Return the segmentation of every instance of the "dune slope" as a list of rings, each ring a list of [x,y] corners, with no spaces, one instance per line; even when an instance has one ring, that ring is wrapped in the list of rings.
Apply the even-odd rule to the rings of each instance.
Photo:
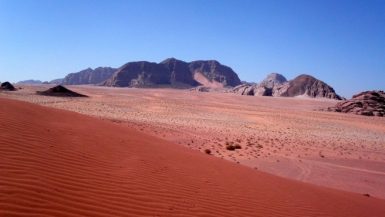
[[[385,212],[385,201],[371,197],[325,188],[288,180],[267,174],[170,143],[111,122],[81,115],[76,113],[38,106],[33,104],[0,98],[0,216],[190,216],[382,216]]]

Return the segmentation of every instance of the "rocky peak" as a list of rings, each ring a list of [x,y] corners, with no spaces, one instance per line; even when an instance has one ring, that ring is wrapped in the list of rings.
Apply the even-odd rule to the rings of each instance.
[[[177,59],[173,57],[169,58],[168,58],[160,62],[160,64],[169,64],[179,62],[184,62],[184,63],[186,62]]]
[[[261,84],[268,88],[272,88],[277,85],[280,85],[286,82],[287,82],[287,80],[283,75],[276,73],[270,73],[261,83]]]
[[[241,82],[238,76],[230,67],[220,64],[218,61],[214,60],[208,60],[206,61],[200,60],[196,61],[194,61],[190,63],[189,64],[190,71],[193,73],[200,73],[204,75],[205,77],[211,81],[213,81],[221,83],[225,86],[236,86],[241,84]]]
[[[195,73],[203,76],[209,83],[221,84],[224,86],[235,86],[241,83],[237,74],[229,67],[222,65],[217,61],[213,60],[205,61],[201,60],[188,63],[174,58],[169,58],[159,63],[151,63],[143,61],[141,62],[130,62],[124,65],[116,71],[112,77],[105,82],[105,85],[110,86],[118,86],[122,87],[139,85],[140,86],[149,86],[170,85],[174,87],[180,87],[197,86],[202,84],[196,79]]]
[[[286,96],[291,97],[303,95],[308,96],[314,98],[325,98],[341,100],[342,98],[338,95],[336,94],[334,89],[330,86],[324,82],[315,78],[312,76],[305,74],[303,74],[298,76],[294,79],[290,81],[289,81],[288,85],[281,90],[281,96]]]

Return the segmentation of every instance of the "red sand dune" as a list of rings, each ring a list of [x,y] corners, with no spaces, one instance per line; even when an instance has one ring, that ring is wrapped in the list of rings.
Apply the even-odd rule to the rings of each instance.
[[[340,216],[385,216],[385,201],[371,197],[306,184],[277,177],[176,145],[108,121],[100,120],[75,113],[12,100],[0,99],[0,216],[181,216]]]

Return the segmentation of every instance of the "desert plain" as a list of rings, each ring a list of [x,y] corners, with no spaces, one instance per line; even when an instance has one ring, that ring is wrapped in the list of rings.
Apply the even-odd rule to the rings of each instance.
[[[67,98],[36,95],[36,91],[46,90],[50,85],[23,86],[17,91],[0,93],[1,142],[0,197],[0,216],[385,216],[385,118],[321,111],[326,108],[335,105],[337,101],[325,99],[243,96],[232,93],[214,92],[202,92],[161,88],[154,89],[118,88],[90,86],[68,86],[71,90],[90,96],[85,98]]]

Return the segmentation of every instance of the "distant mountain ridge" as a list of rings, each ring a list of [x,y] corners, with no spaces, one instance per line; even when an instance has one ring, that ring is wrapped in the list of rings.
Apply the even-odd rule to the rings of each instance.
[[[42,84],[43,82],[39,80],[38,80],[28,79],[30,80],[25,80],[17,82],[17,84]]]
[[[126,87],[150,87],[160,85],[175,87],[207,85],[234,86],[241,84],[241,82],[237,74],[229,67],[221,64],[217,61],[213,60],[202,60],[189,62],[185,62],[174,58],[169,58],[159,63],[149,62],[145,61],[129,62],[118,69],[104,84],[105,86]]]
[[[129,62],[117,69],[109,67],[88,68],[78,72],[69,74],[63,79],[58,79],[50,83],[69,85],[91,84],[116,87],[161,87],[184,88],[191,88],[198,91],[212,91],[225,90],[222,88],[229,87],[233,89],[227,89],[226,92],[234,92],[242,95],[263,96],[273,96],[288,97],[305,96],[313,98],[326,98],[340,100],[342,99],[331,86],[322,81],[317,79],[310,75],[300,75],[289,81],[283,75],[276,73],[270,73],[264,80],[259,83],[253,83],[241,82],[236,72],[229,67],[220,63],[215,60],[201,60],[186,62],[172,57],[158,63],[146,61],[139,61]]]
[[[51,84],[62,84],[62,83],[64,79],[65,78],[58,78],[60,79],[55,79],[48,82]]]
[[[97,84],[101,83],[105,81],[112,76],[112,75],[117,69],[109,67],[99,67],[94,69],[90,68],[74,73],[71,73],[66,76],[65,77],[61,82],[62,84],[67,85],[71,85],[92,84]]]
[[[30,80],[25,80],[19,81],[15,84],[24,85],[32,85],[49,84],[61,84],[63,80],[64,79],[56,79],[49,81],[43,81],[39,80],[29,79]]]

